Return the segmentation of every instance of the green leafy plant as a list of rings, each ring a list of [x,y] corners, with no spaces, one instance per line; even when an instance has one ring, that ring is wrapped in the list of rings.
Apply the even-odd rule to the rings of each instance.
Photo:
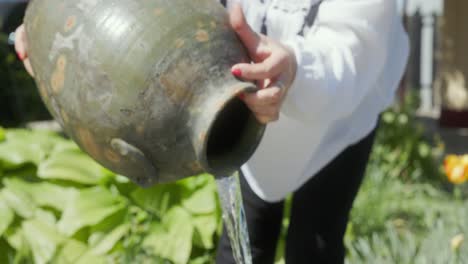
[[[213,254],[221,220],[214,179],[208,175],[202,175],[172,184],[162,185],[147,189],[139,188],[120,175],[116,175],[97,164],[86,155],[73,143],[54,133],[44,131],[6,130],[0,129],[0,242],[0,263],[105,263],[109,262],[124,263],[136,261],[140,263],[208,263]]]
[[[376,142],[370,162],[371,166],[378,166],[380,171],[382,171],[389,177],[398,177],[404,182],[429,181],[435,183],[440,182],[440,165],[437,163],[442,159],[443,145],[438,137],[432,138],[427,138],[424,132],[425,128],[417,119],[415,114],[418,104],[417,95],[409,94],[402,103],[394,105],[382,114],[380,125],[376,138]]]
[[[417,120],[414,114],[417,103],[416,97],[409,95],[403,104],[394,106],[382,114],[380,126],[363,185],[355,202],[345,240],[348,251],[347,263],[466,263],[468,259],[467,246],[462,240],[468,233],[467,224],[468,203],[462,199],[455,199],[446,186],[447,182],[440,170],[443,151],[443,145],[436,139],[426,138],[423,127]]]
[[[97,164],[80,150],[74,143],[52,132],[0,128],[0,263],[187,263],[194,264],[213,263],[215,248],[222,226],[215,181],[210,175],[202,175],[172,184],[161,185],[146,189],[139,188],[124,177],[113,173]],[[440,150],[429,142],[417,125],[409,103],[405,106],[397,106],[384,113],[363,185],[356,200],[345,241],[348,250],[347,263],[466,263],[468,248],[464,239],[468,234],[466,222],[468,215],[468,203],[462,198],[456,200],[443,183],[437,157]],[[285,238],[288,224],[287,212],[291,203],[288,199],[277,256],[276,263],[283,263]]]

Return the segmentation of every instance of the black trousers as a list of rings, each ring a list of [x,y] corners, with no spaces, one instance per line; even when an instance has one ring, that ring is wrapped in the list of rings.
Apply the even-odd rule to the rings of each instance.
[[[290,218],[290,223],[287,235],[285,260],[287,264],[318,263],[344,263],[345,251],[343,240],[347,225],[350,210],[362,181],[374,139],[375,130],[359,142],[347,148],[299,189],[294,193]],[[259,198],[251,189],[245,179],[241,176],[241,187],[246,215],[253,260],[253,264],[274,264],[275,253],[282,222],[284,202],[268,203]],[[235,264],[227,234],[223,232],[218,245],[216,260],[216,264]]]

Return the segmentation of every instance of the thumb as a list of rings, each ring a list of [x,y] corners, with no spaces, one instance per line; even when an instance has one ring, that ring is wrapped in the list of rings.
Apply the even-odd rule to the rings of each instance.
[[[22,61],[26,59],[27,57],[27,52],[25,31],[24,24],[23,24],[16,29],[15,34],[15,50],[18,56]]]
[[[241,6],[239,3],[235,3],[232,7],[230,11],[229,18],[231,26],[246,47],[251,56],[255,55],[258,46],[260,42],[260,36],[255,32],[252,29],[248,24],[246,20]]]

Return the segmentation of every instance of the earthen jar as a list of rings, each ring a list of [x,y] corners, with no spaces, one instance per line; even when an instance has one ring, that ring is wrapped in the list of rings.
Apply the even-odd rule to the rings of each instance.
[[[35,75],[35,79],[42,97],[49,110],[65,131],[80,147],[99,163],[115,172],[126,176],[141,186],[150,186],[157,183],[169,182],[206,172],[219,177],[231,174],[252,155],[262,136],[265,127],[259,124],[243,102],[236,96],[241,92],[255,90],[255,85],[235,79],[230,72],[231,65],[249,60],[244,48],[230,27],[225,9],[215,0],[79,0],[75,1],[51,0],[33,0],[29,5],[25,18],[29,55]]]

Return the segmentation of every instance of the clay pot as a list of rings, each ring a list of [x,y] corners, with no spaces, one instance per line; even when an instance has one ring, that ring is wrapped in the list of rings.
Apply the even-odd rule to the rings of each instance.
[[[258,123],[246,106],[237,96],[241,92],[255,89],[255,85],[234,79],[229,68],[236,63],[249,61],[244,48],[228,25],[227,14],[223,7],[215,0],[121,0],[109,1],[87,0],[68,1],[58,0],[34,0],[29,5],[25,19],[30,58],[41,95],[49,110],[71,138],[96,161],[115,172],[127,176],[141,186],[149,186],[207,172],[219,177],[233,173],[242,164],[247,161],[257,147],[265,127]]]

